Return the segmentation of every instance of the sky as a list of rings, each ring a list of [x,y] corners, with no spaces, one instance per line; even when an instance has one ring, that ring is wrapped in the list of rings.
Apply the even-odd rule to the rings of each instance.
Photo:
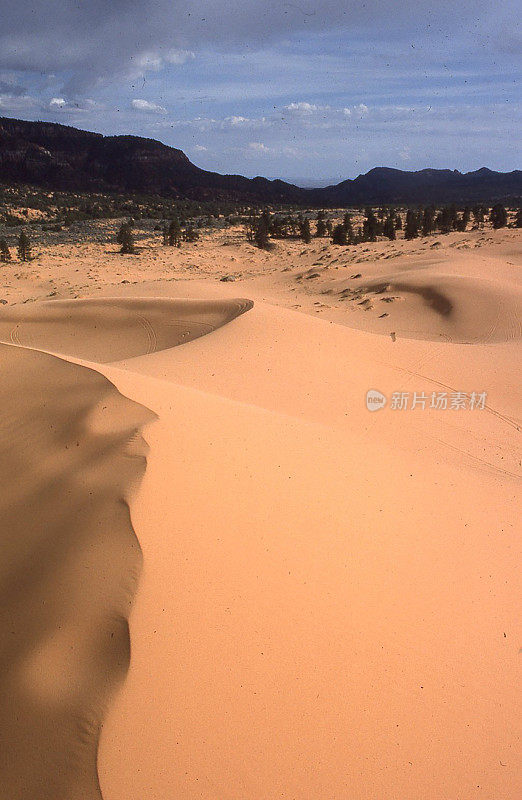
[[[520,125],[522,104],[519,87],[522,46],[520,0],[365,0],[297,0],[288,3],[283,0],[155,0],[0,0],[0,116],[52,121],[106,134],[132,134],[153,138],[182,149],[197,166],[218,172],[289,179],[304,185],[324,185],[355,177],[378,165],[403,169],[448,168],[467,171],[486,166],[503,172],[521,167]]]

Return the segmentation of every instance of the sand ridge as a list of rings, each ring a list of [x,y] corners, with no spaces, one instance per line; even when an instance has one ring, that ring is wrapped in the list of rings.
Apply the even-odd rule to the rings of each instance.
[[[108,298],[58,300],[8,307],[0,310],[0,340],[96,362],[108,362],[170,348],[211,332],[251,308],[251,301],[240,299],[217,301],[180,300],[160,298]]]

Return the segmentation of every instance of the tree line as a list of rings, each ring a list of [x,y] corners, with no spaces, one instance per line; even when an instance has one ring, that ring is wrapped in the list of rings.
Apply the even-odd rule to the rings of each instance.
[[[334,225],[322,210],[318,212],[313,233],[310,218],[303,215],[272,213],[267,208],[257,215],[252,211],[247,221],[247,239],[261,249],[270,249],[270,239],[299,238],[305,243],[311,242],[312,238],[330,238],[333,244],[342,245],[354,245],[367,242],[374,242],[381,236],[393,241],[397,238],[397,231],[404,229],[404,239],[409,240],[438,232],[442,234],[458,231],[465,231],[472,218],[477,227],[483,225],[488,217],[493,228],[498,229],[508,225],[508,216],[506,208],[501,204],[496,204],[491,209],[478,205],[460,210],[454,205],[445,206],[438,210],[433,206],[415,209],[407,209],[404,221],[400,213],[394,209],[381,208],[377,211],[369,207],[364,210],[363,223],[355,229],[351,213],[345,212],[342,222]],[[518,209],[514,225],[518,228],[522,228],[522,209]]]

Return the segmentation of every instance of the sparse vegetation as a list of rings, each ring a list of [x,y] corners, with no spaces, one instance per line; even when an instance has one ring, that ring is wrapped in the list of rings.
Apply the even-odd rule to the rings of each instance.
[[[312,238],[311,231],[310,222],[308,218],[300,220],[300,234],[301,238],[305,244],[309,244]]]
[[[269,249],[270,245],[269,226],[269,214],[264,212],[261,216],[257,224],[254,235],[254,241],[257,247],[261,249]]]
[[[131,219],[126,222],[122,223],[117,235],[116,240],[121,246],[120,252],[123,254],[131,254],[135,253],[133,229],[134,220]]]
[[[11,261],[11,254],[6,240],[3,236],[0,240],[0,262],[5,263]]]
[[[497,204],[492,207],[490,214],[490,220],[494,229],[498,229],[506,226],[508,221],[507,214],[505,207],[501,204]]]
[[[28,235],[23,231],[19,234],[18,245],[18,256],[20,261],[27,261],[31,260],[31,244]]]

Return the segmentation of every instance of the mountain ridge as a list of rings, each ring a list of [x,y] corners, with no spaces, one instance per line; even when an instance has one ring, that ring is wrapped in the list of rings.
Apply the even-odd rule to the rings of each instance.
[[[92,191],[152,194],[197,200],[220,200],[274,204],[341,206],[365,204],[473,202],[490,202],[522,198],[522,171],[496,172],[485,167],[466,173],[457,170],[425,168],[417,171],[405,171],[390,167],[375,167],[368,172],[323,188],[303,188],[279,179],[247,178],[237,174],[222,174],[202,169],[193,164],[183,151],[153,139],[131,135],[106,136],[57,123],[19,120],[0,116],[0,182],[34,185],[53,190]]]

